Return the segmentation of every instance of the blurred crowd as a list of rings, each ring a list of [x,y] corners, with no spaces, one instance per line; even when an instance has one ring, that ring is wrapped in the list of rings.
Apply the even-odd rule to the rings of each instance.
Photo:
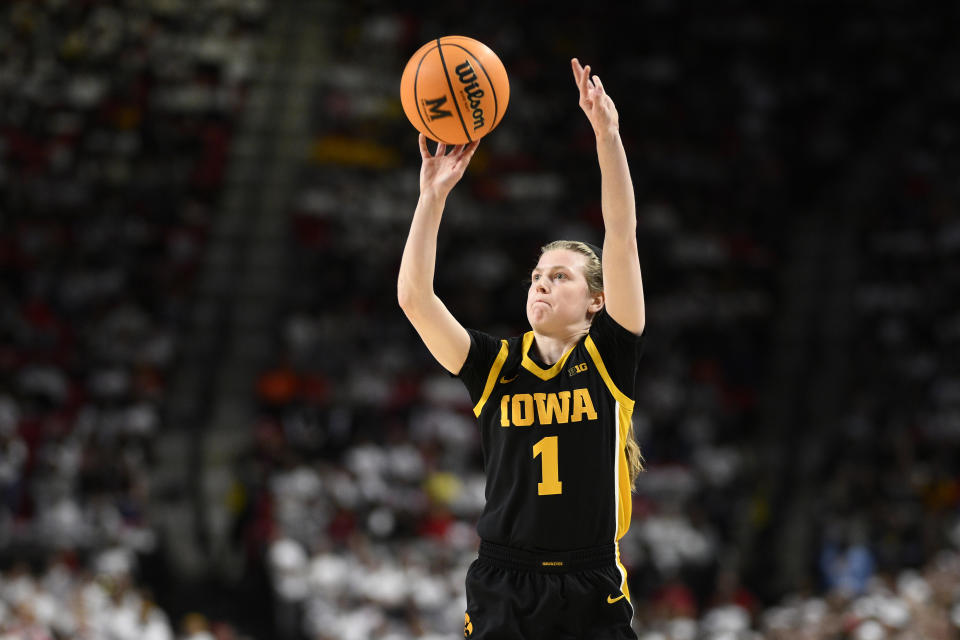
[[[276,359],[260,378],[261,412],[256,446],[237,466],[250,500],[238,520],[248,551],[260,550],[270,570],[291,638],[456,637],[465,568],[477,544],[472,528],[483,502],[479,442],[465,390],[433,361],[395,304],[395,273],[418,192],[416,135],[398,107],[397,81],[408,56],[425,40],[446,33],[473,35],[497,51],[511,75],[511,100],[503,124],[481,143],[468,174],[449,199],[440,237],[436,290],[464,325],[502,336],[522,333],[525,280],[541,245],[554,238],[603,239],[593,137],[578,107],[568,65],[572,55],[592,64],[617,104],[637,190],[640,251],[648,303],[647,341],[638,384],[635,429],[649,468],[636,483],[633,526],[621,545],[637,609],[636,628],[646,640],[710,638],[951,638],[958,636],[958,403],[956,359],[958,274],[956,156],[958,83],[946,77],[957,51],[938,16],[905,10],[890,0],[870,14],[832,5],[829,14],[786,8],[687,8],[672,2],[639,2],[607,14],[602,3],[557,15],[523,2],[504,15],[474,14],[466,25],[440,7],[422,12],[375,3],[340,7],[330,63],[315,101],[313,147],[290,215],[295,278],[288,285],[286,323],[278,329]],[[814,335],[793,349],[833,353],[848,368],[835,378],[840,399],[821,423],[772,424],[762,401],[773,392],[780,329],[796,295],[785,272],[824,267],[796,258],[793,234],[803,230],[815,244],[844,233],[853,239],[842,263],[851,273],[826,275],[812,297]],[[803,499],[810,503],[799,579],[782,584],[778,544]],[[842,342],[818,333],[836,308],[844,312]],[[803,379],[819,380],[816,357]],[[774,491],[801,478],[805,486]]]
[[[190,295],[220,191],[229,143],[251,69],[252,46],[263,23],[265,6],[256,0],[151,1],[6,1],[0,9],[0,368],[0,558],[10,569],[0,575],[0,631],[17,638],[172,638],[167,619],[131,580],[132,567],[120,584],[105,585],[99,568],[83,562],[51,562],[61,552],[94,557],[108,549],[145,556],[158,546],[150,516],[151,476],[157,434],[164,429],[164,405]]]
[[[621,547],[637,612],[635,625],[643,640],[957,638],[960,634],[960,252],[957,51],[948,16],[884,0],[867,12],[839,5],[697,7],[660,0],[611,7],[597,2],[563,13],[521,1],[504,13],[476,12],[464,23],[458,7],[324,2],[331,25],[312,106],[313,139],[289,209],[291,278],[284,286],[285,321],[276,329],[276,357],[259,376],[253,446],[235,461],[233,542],[273,584],[275,637],[343,640],[459,637],[465,605],[462,579],[479,543],[473,527],[485,499],[479,440],[466,391],[434,362],[395,303],[396,272],[419,187],[416,133],[402,115],[397,88],[406,58],[428,39],[449,32],[477,37],[499,53],[511,77],[511,100],[504,121],[480,146],[465,178],[449,199],[440,238],[436,290],[464,325],[504,337],[524,331],[525,280],[542,244],[557,238],[603,241],[593,136],[578,106],[567,60],[574,55],[593,66],[616,102],[637,192],[638,234],[648,305],[647,340],[636,391],[635,429],[648,466],[635,486],[633,524]],[[17,1],[0,6],[0,571],[0,638],[232,638],[234,629],[191,615],[175,630],[137,569],[159,545],[149,517],[154,446],[165,425],[164,410],[193,289],[222,191],[225,166],[269,8],[263,0]],[[819,355],[792,378],[775,377],[788,314],[806,292],[791,288],[790,273],[816,267],[797,257],[794,236],[799,232],[845,250],[805,304],[819,329],[794,348]],[[809,383],[829,379],[834,402],[803,396],[801,404],[827,407],[780,425],[764,405],[784,384]],[[802,577],[783,585],[779,540],[793,526],[803,527]]]
[[[130,549],[118,546],[103,551],[92,560],[89,567],[84,567],[73,554],[65,553],[53,557],[41,573],[34,572],[27,563],[16,563],[8,570],[0,573],[0,638],[39,640],[52,640],[56,638],[97,639],[101,638],[163,640],[172,640],[174,636],[170,623],[163,611],[156,606],[149,592],[132,584],[133,554]]]

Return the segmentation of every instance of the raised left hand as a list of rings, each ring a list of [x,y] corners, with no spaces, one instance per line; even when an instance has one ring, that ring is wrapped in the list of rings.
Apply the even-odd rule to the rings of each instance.
[[[619,116],[613,101],[606,93],[598,75],[590,76],[591,69],[590,65],[582,66],[577,58],[572,58],[571,63],[574,79],[579,89],[579,105],[587,116],[596,135],[599,136],[606,133],[619,131]]]

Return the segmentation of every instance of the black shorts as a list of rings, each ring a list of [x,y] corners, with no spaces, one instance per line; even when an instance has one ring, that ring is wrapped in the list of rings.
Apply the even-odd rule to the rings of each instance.
[[[464,636],[471,640],[637,640],[631,625],[633,610],[628,594],[621,592],[622,575],[616,564],[614,545],[575,552],[532,554],[482,541],[478,558],[469,567],[466,577],[467,610],[465,615]]]

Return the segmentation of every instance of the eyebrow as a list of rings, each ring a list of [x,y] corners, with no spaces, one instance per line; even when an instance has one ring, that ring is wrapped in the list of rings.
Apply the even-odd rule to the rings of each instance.
[[[570,270],[570,267],[563,265],[555,265],[544,268],[546,269],[540,269],[539,267],[535,267],[531,272],[534,273],[556,269],[563,269]]]

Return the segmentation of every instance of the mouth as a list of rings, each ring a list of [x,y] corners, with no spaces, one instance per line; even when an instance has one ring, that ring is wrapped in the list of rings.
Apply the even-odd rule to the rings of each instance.
[[[534,300],[532,304],[535,305],[539,303],[543,304],[549,307],[551,306],[550,303],[540,299],[536,300]]]

